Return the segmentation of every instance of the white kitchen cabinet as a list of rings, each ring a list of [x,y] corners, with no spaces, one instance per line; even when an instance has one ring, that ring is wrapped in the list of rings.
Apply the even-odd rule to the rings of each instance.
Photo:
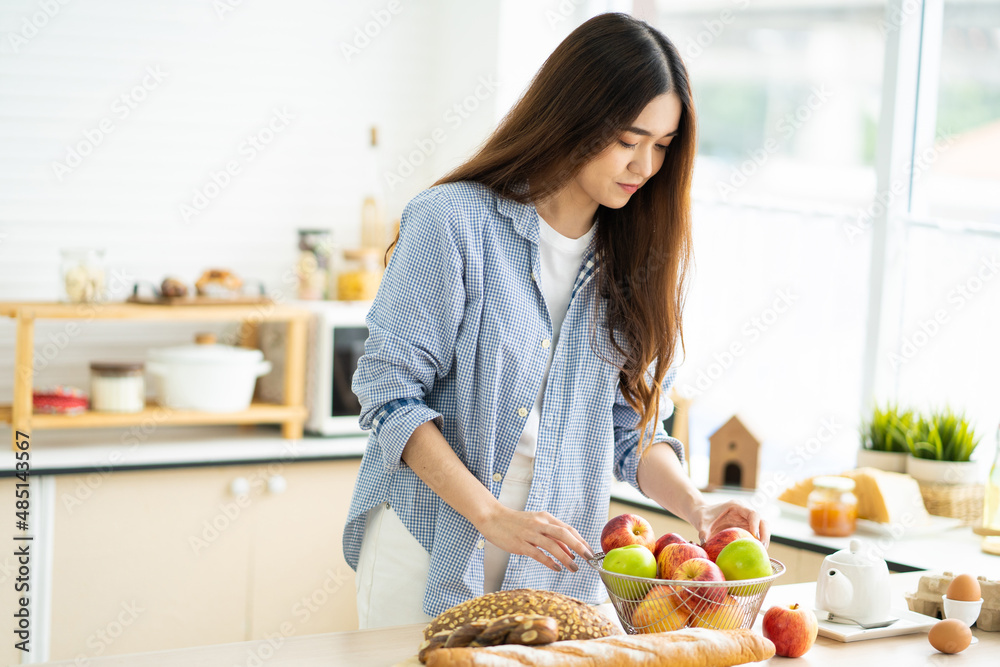
[[[238,641],[284,634],[297,635],[357,628],[352,572],[343,560],[340,537],[359,460],[347,460],[127,471],[58,476],[54,525],[50,659],[72,659]],[[323,585],[328,576],[348,585]],[[305,615],[295,606],[305,598]]]

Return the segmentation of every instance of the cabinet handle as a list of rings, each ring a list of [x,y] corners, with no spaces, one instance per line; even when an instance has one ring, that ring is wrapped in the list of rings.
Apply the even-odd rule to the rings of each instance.
[[[268,480],[268,490],[273,494],[279,494],[284,492],[287,488],[287,481],[282,475],[273,475]]]
[[[250,490],[250,482],[244,477],[238,477],[233,480],[230,485],[230,491],[233,496],[243,496],[249,494]]]

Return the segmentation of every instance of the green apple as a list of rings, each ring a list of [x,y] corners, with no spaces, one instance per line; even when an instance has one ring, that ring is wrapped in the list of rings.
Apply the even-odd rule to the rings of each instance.
[[[763,545],[757,540],[753,538],[741,538],[731,542],[723,548],[716,558],[716,563],[723,573],[727,581],[753,579],[769,576],[773,573],[769,557]],[[734,595],[749,595],[754,591],[752,586],[733,588],[729,592]]]
[[[657,562],[650,549],[643,545],[637,544],[631,544],[613,549],[605,555],[602,566],[604,570],[615,573],[651,579],[649,586],[642,583],[610,577],[606,577],[605,581],[610,591],[621,598],[635,600],[642,599],[652,586],[657,573]]]

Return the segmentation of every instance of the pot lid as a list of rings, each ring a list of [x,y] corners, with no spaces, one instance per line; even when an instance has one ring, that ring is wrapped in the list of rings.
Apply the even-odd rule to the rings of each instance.
[[[861,540],[855,539],[851,539],[848,549],[842,549],[826,557],[828,562],[838,565],[851,565],[861,567],[869,567],[881,565],[885,568],[885,560],[875,554],[873,549],[863,549]]]
[[[238,364],[256,363],[263,359],[263,353],[258,349],[244,348],[221,344],[197,344],[149,350],[149,360],[182,363],[215,363]]]

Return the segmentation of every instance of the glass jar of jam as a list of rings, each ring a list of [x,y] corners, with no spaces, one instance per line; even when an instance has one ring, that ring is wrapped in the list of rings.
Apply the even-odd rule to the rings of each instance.
[[[834,537],[850,536],[855,531],[858,508],[858,501],[853,492],[855,485],[854,480],[845,477],[821,476],[813,480],[814,487],[808,498],[807,504],[810,525],[816,535]]]

